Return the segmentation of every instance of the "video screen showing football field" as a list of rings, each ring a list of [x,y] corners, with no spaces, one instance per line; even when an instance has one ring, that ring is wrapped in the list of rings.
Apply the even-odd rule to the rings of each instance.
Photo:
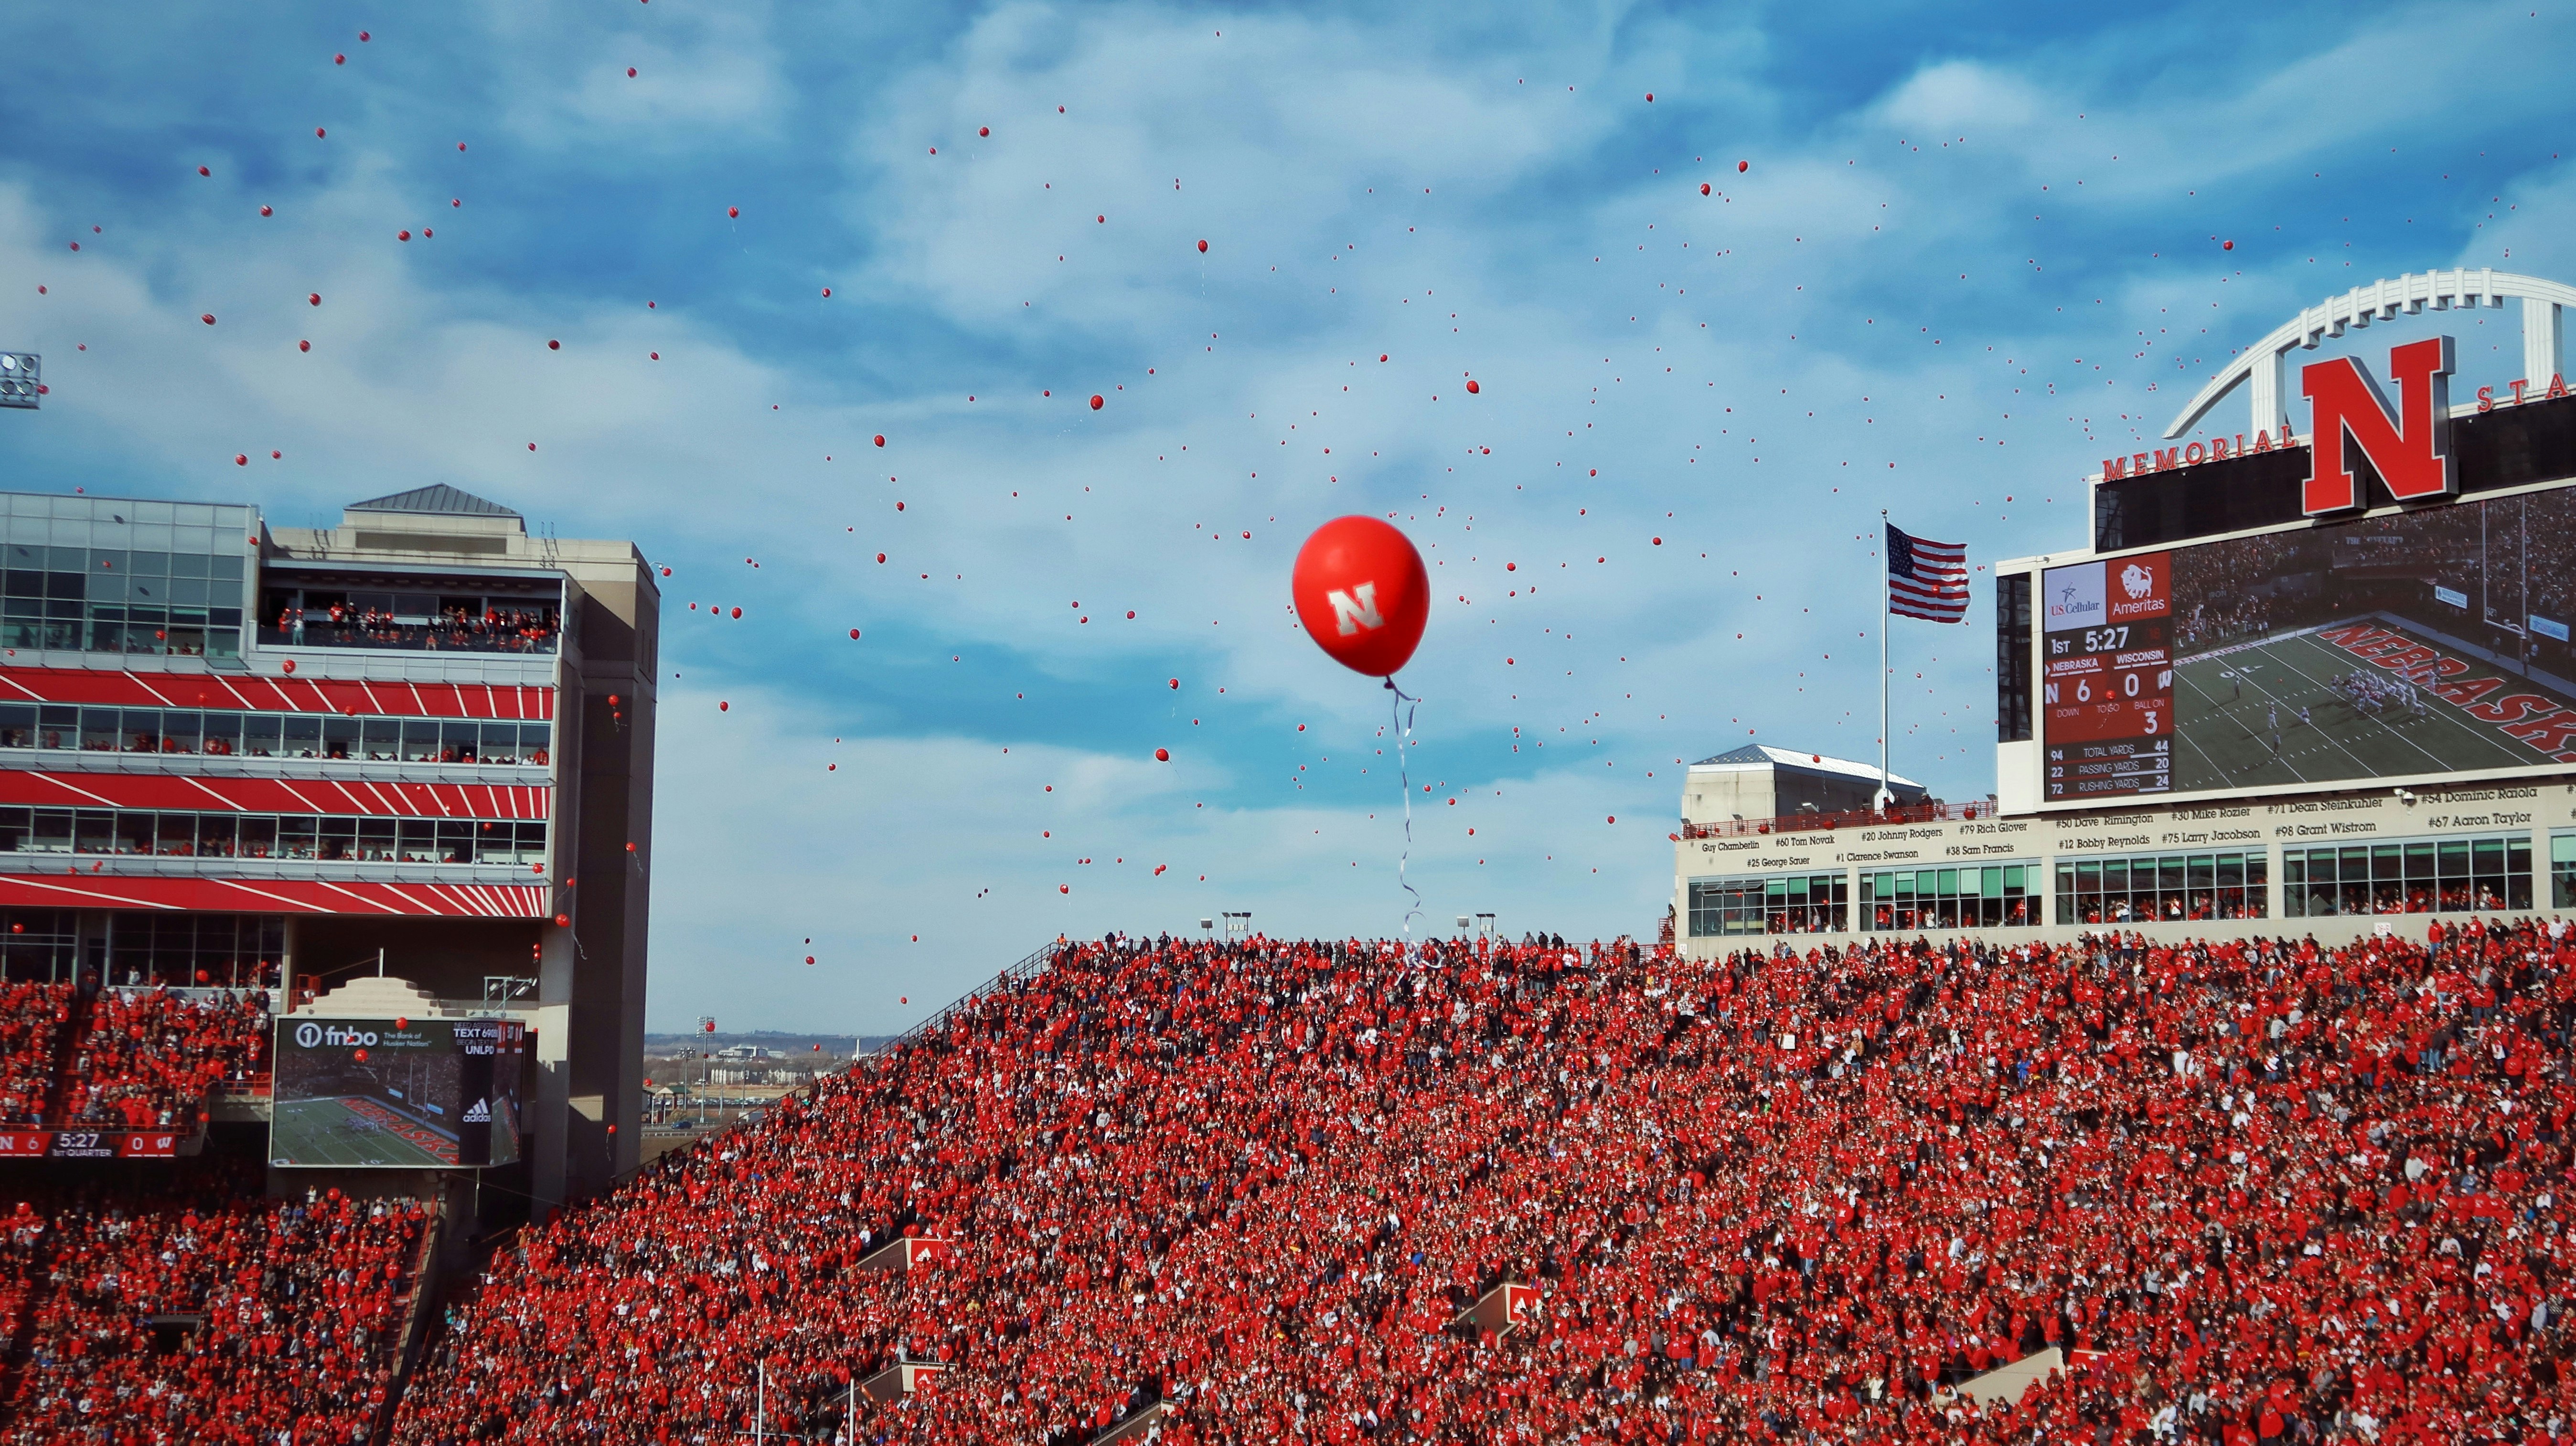
[[[456,1136],[377,1100],[361,1095],[278,1101],[274,1108],[271,1154],[276,1164],[303,1166],[383,1166],[425,1168],[455,1166],[460,1160]]]
[[[2576,608],[2575,487],[2488,501],[2475,501],[2299,532],[2265,534],[2172,551],[2173,793],[2408,778],[2576,764],[2576,689],[2564,622]]]
[[[451,1037],[453,1026],[443,1020],[400,1029],[391,1021],[347,1024],[292,1020],[281,1027],[274,1078],[270,1159],[279,1165],[427,1167],[455,1166],[461,1160],[458,1127],[462,1067]]]
[[[2576,748],[2576,705],[2559,690],[2477,659],[2445,685],[2436,681],[2441,659],[2455,656],[2429,636],[2386,618],[2282,635],[2183,661],[2176,670],[2177,753],[2174,760],[2175,792],[2359,778],[2394,777],[2547,765]],[[2380,648],[2388,655],[2429,652],[2410,680],[2351,650]],[[2453,701],[2474,688],[2477,702]]]

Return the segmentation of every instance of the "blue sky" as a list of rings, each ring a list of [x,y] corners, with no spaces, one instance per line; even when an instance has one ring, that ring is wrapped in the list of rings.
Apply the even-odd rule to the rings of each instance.
[[[1650,933],[1666,902],[1682,762],[1748,741],[1873,756],[1877,511],[1986,562],[2080,543],[2084,473],[2145,443],[2228,356],[2303,305],[2376,277],[2457,264],[2576,277],[2566,78],[2576,34],[2562,5],[1653,7],[806,6],[592,1],[13,14],[0,168],[0,342],[43,352],[53,392],[41,414],[0,414],[0,486],[260,502],[281,526],[330,521],[347,500],[439,481],[498,499],[566,535],[629,536],[670,569],[653,891],[652,1024],[882,1030],[902,1025],[1059,932],[1179,929],[1228,908],[1277,933],[1393,933],[1403,920],[1387,695],[1322,657],[1287,613],[1287,568],[1307,530],[1343,512],[1392,513],[1430,560],[1437,606],[1405,685],[1420,697],[1410,877],[1429,925],[1492,910],[1509,932]],[[1992,790],[1991,624],[1983,578],[1966,627],[1897,624],[1895,766],[1955,800]],[[2515,368],[2463,335],[2462,394]]]

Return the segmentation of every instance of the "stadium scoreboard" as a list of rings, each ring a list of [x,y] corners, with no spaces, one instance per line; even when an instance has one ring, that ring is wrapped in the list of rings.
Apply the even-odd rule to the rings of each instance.
[[[533,1038],[523,1021],[499,1018],[423,1019],[349,1019],[288,1016],[277,1027],[270,1157],[274,1165],[355,1168],[450,1168],[504,1165],[520,1159],[522,1109]]]
[[[2497,784],[2576,771],[2576,397],[2558,364],[2560,284],[2469,270],[2424,273],[2376,283],[2308,311],[2232,361],[2168,431],[2186,442],[2107,461],[2092,486],[2092,536],[2081,550],[1997,565],[1999,804],[2005,813],[2221,804],[2250,797]],[[2523,297],[2525,376],[2478,377],[2475,403],[2449,404],[2457,349],[2439,336],[2293,366],[2295,354],[2364,320],[2388,320],[2503,303]],[[2230,395],[2252,399],[2248,430],[2210,436],[2210,407]],[[2292,430],[2290,407],[2307,412],[2308,436]]]
[[[2160,553],[2113,562],[2100,560],[2046,570],[2041,587],[2046,625],[2042,638],[2042,709],[2046,730],[2044,795],[2050,801],[2168,793],[2173,785],[2173,672],[2169,646],[2170,558]]]

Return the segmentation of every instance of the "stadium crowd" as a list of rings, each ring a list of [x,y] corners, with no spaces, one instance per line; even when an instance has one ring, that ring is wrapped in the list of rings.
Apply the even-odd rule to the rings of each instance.
[[[51,1091],[59,1030],[68,1020],[73,997],[71,985],[29,982],[0,985],[0,1125],[19,1126],[39,1124]]]
[[[50,1122],[127,1129],[191,1129],[202,1100],[219,1083],[244,1080],[264,1070],[270,1024],[267,995],[222,992],[184,993],[155,989],[108,989],[91,1002],[86,1028],[64,1081],[62,1102]]]
[[[112,1130],[195,1129],[206,1095],[221,1083],[247,1083],[266,1072],[270,1014],[265,992],[112,988],[92,993],[67,982],[0,985],[0,1126],[21,1128],[70,1125]]]
[[[2332,950],[2298,939],[2163,946],[2112,933],[2073,948],[1864,943],[1691,962],[1635,948],[1117,940],[1063,947],[1044,971],[971,1001],[904,1045],[741,1128],[664,1159],[499,1256],[400,1405],[396,1440],[730,1441],[752,1423],[809,1440],[1078,1442],[1160,1400],[1162,1441],[1886,1439],[2292,1442],[2569,1439],[2564,1217],[2572,944],[2561,925],[2494,923],[2456,929],[2438,953],[2392,938]],[[2055,1344],[2071,1369],[2014,1405],[1982,1408],[1945,1388]],[[1448,1328],[1460,1309],[1506,1279],[1538,1286],[1539,1303],[1502,1339]],[[901,1356],[949,1366],[922,1394],[873,1406],[851,1384]],[[948,1243],[908,1272],[853,1269],[890,1238],[922,1234]]]
[[[162,1167],[148,1183],[19,1202],[0,1223],[0,1318],[10,1349],[0,1381],[0,1441],[11,1446],[203,1442],[264,1446],[335,1446],[368,1441],[379,1431],[429,1215],[408,1199],[358,1201],[331,1189],[296,1200],[262,1199],[257,1161],[235,1169],[208,1160],[199,1168]]]

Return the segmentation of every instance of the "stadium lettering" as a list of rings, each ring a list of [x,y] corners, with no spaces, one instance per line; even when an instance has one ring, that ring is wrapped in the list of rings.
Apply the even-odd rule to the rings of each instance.
[[[2450,702],[2464,707],[2505,686],[2504,679],[2494,677],[2456,681],[2438,685],[2433,690],[2436,695]]]
[[[2355,643],[2383,636],[2396,636],[2373,624],[2357,623],[2340,627],[2326,629],[2317,634],[2322,640],[2351,650]]]
[[[2349,440],[2376,469],[2393,497],[2401,501],[2453,495],[2457,485],[2456,459],[2449,455],[2447,377],[2454,368],[2454,340],[2444,335],[2392,348],[2389,367],[2400,388],[2400,411],[2391,409],[2368,370],[2357,358],[2336,358],[2303,368],[2302,391],[2312,405],[2313,458],[2303,497],[2303,511],[2310,516],[2355,508],[2362,499],[2346,448]]]
[[[2576,738],[2576,712],[2562,711],[2505,726],[2501,731],[2527,743],[2543,752],[2555,752],[2569,747],[2571,738]]]
[[[2294,435],[2285,430],[2277,440],[2266,430],[2258,430],[2250,447],[2243,434],[2218,437],[2207,442],[2195,441],[2173,449],[2157,449],[2102,461],[2101,481],[2115,481],[2181,466],[2194,466],[2298,445]]]
[[[2507,384],[2514,394],[2504,405],[2518,405],[2531,401],[2559,399],[2571,394],[2562,374],[2554,373],[2550,378],[2542,395],[2535,397],[2526,394],[2533,384],[2530,379],[2517,379]],[[2480,413],[2491,411],[2498,403],[2492,386],[2481,386],[2477,394],[2477,409]]]
[[[2440,657],[2439,651],[2419,644],[2372,655],[2371,660],[2377,666],[2391,670],[2410,669]]]
[[[2518,693],[2468,707],[2464,711],[2470,716],[2486,722],[2509,723],[2538,714],[2545,710],[2555,710],[2557,705],[2547,697],[2525,693]]]
[[[2375,660],[2385,654],[2402,651],[2414,646],[2410,639],[2401,634],[2385,632],[2357,646],[2348,646],[2346,650],[2360,657]]]

